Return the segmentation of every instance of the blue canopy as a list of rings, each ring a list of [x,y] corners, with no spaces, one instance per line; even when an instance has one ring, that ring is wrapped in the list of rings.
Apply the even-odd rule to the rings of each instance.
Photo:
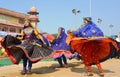
[[[0,36],[4,36],[9,35],[15,36],[19,34],[20,33],[13,33],[0,31]]]

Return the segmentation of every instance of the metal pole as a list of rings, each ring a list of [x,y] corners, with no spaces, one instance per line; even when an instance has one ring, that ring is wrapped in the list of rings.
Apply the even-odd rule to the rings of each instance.
[[[98,21],[98,26],[101,26],[102,19],[98,18],[97,23]]]
[[[89,7],[90,15],[91,18],[92,12],[92,1],[90,0],[89,4],[90,2],[89,6],[90,5]]]
[[[72,12],[74,15],[74,25],[75,29],[77,25],[77,17],[76,19],[77,10],[75,9],[73,9]]]
[[[111,26],[110,29],[109,36],[111,36]]]
[[[111,23],[109,26],[110,30],[109,34],[110,33],[109,35],[111,35],[113,26]]]
[[[80,10],[73,9],[72,12],[74,15],[74,25],[76,29],[77,27],[77,15],[76,17],[77,13],[80,13]]]
[[[75,14],[74,17],[75,28],[76,30],[77,24],[77,18]]]

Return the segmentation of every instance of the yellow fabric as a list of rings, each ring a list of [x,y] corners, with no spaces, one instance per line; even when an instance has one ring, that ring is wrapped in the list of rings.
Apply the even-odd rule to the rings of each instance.
[[[73,33],[68,33],[66,40],[66,44],[68,44],[69,45],[72,39],[76,37],[71,34]]]
[[[39,33],[37,29],[32,25],[31,26],[33,27],[34,33],[38,39],[39,39],[45,44],[46,44],[42,37]],[[21,36],[18,36],[17,39],[22,40],[24,36],[24,31],[22,29],[21,34]]]
[[[20,36],[17,37],[17,39],[22,40],[24,36],[24,33],[22,29]]]
[[[41,47],[43,46],[41,45],[36,43],[35,45]]]
[[[46,44],[43,39],[41,35],[39,33],[36,28],[32,29],[34,30],[34,33],[37,37],[39,39],[45,44]],[[22,40],[24,36],[24,34],[23,30],[22,30],[20,35],[22,36],[18,36],[17,39]]]
[[[34,29],[34,33],[38,39],[39,39],[45,44],[46,44],[42,37],[39,33],[35,27]]]

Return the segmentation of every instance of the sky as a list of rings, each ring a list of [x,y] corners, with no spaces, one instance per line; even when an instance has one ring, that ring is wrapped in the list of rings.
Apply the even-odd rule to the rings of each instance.
[[[67,30],[74,30],[78,28],[79,28],[79,26],[83,24],[83,20],[82,22],[83,17],[90,17],[90,0],[0,0],[0,7],[3,8],[4,8],[18,12],[24,13],[27,14],[27,13],[32,6],[35,6],[37,9],[39,13],[39,18],[40,22],[38,24],[38,29],[44,32],[51,33],[57,33],[58,26],[59,27],[63,27]],[[93,20],[94,24],[95,23],[101,28],[105,35],[109,35],[118,34],[120,31],[120,0],[91,0],[91,16]],[[80,10],[81,12],[76,15],[76,16],[72,13],[72,9]],[[97,21],[98,18],[102,19],[102,20],[101,24],[98,24]],[[111,24],[113,25],[113,28],[109,28],[110,23]]]

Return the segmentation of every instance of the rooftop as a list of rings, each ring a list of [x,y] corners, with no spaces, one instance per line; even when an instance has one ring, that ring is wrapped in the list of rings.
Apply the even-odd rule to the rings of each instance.
[[[26,14],[17,12],[9,10],[4,8],[0,8],[0,14],[8,15],[11,16],[19,18],[27,18],[29,16]]]

